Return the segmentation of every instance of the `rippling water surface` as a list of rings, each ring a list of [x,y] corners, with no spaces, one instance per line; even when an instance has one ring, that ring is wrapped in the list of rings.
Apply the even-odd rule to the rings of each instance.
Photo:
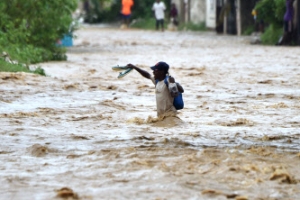
[[[299,48],[291,47],[256,46],[249,45],[250,37],[223,36],[210,32],[161,32],[134,30],[124,30],[86,26],[77,32],[77,37],[74,41],[74,47],[68,48],[68,62],[52,62],[39,64],[46,70],[47,77],[21,73],[0,73],[0,117],[1,123],[0,168],[1,194],[0,199],[56,199],[62,197],[73,199],[249,199],[300,199],[300,117]],[[118,72],[112,70],[113,66],[132,63],[150,72],[149,67],[159,61],[167,61],[171,67],[170,73],[185,89],[184,97],[185,108],[179,112],[178,118],[168,118],[163,121],[156,121],[154,87],[150,81],[143,78],[135,71],[118,80]]]

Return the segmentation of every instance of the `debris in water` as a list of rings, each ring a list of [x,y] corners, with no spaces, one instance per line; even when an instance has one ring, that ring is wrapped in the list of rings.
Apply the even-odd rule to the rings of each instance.
[[[76,193],[75,194],[73,190],[67,187],[64,187],[56,191],[57,193],[57,195],[56,196],[60,198],[66,198],[71,199],[69,198],[74,199],[79,199],[78,195]]]

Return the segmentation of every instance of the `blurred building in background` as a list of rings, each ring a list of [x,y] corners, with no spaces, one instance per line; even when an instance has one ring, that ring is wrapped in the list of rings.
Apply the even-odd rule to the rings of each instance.
[[[179,23],[205,24],[207,28],[215,31],[220,34],[225,34],[240,35],[252,27],[254,32],[257,31],[255,26],[257,25],[252,12],[257,2],[262,0],[164,0],[169,10],[171,6],[171,3],[175,3],[178,10]],[[84,22],[91,23],[100,23],[105,20],[107,21],[117,18],[121,4],[121,0],[79,0],[78,10],[79,15],[83,16]],[[134,9],[135,18],[146,16],[144,15],[140,15],[151,11],[151,6],[154,1],[147,0],[147,4],[145,0],[136,1]],[[294,26],[300,27],[300,8],[299,0],[295,0],[295,15]],[[299,46],[300,44],[300,29],[297,29],[297,37],[296,39]]]
[[[241,35],[242,31],[253,24],[254,24],[253,17],[251,14],[252,9],[254,8],[255,4],[258,0],[171,0],[176,4],[179,9],[180,16],[182,22],[191,22],[196,24],[205,22],[207,28],[214,29],[219,33],[224,33],[228,34]]]

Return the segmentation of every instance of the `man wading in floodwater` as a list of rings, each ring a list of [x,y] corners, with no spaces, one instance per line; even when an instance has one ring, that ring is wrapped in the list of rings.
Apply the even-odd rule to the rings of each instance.
[[[175,79],[173,77],[169,76],[168,75],[169,66],[167,63],[163,62],[159,62],[154,66],[150,68],[153,70],[153,76],[149,73],[148,72],[137,67],[129,63],[126,67],[134,69],[138,72],[144,77],[151,80],[155,86],[156,101],[157,109],[157,115],[158,117],[163,119],[165,117],[172,116],[176,116],[177,112],[177,111],[173,104],[174,98],[175,97],[172,97],[171,93],[167,84],[171,86],[172,83],[175,83]],[[178,83],[176,83],[177,88],[180,93],[183,93],[184,91],[183,87]],[[167,83],[165,82],[168,81]]]

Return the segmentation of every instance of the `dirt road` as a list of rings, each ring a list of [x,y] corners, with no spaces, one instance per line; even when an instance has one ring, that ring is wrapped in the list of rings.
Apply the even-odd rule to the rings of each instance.
[[[299,78],[300,74],[299,47],[251,46],[248,37],[224,36],[209,32],[161,32],[134,30],[122,30],[111,28],[85,26],[78,31],[74,44],[68,51],[68,61],[44,63],[39,65],[46,70],[47,77],[21,73],[0,73],[0,118],[1,122],[0,169],[0,199],[56,199],[62,197],[85,199],[263,199],[300,199],[300,87]],[[178,115],[181,120],[168,119],[156,122],[154,87],[150,80],[142,78],[135,70],[120,80],[117,72],[112,70],[113,66],[133,63],[150,72],[150,67],[159,61],[164,61],[170,64],[171,68],[170,72],[185,89],[184,97],[185,107]]]

